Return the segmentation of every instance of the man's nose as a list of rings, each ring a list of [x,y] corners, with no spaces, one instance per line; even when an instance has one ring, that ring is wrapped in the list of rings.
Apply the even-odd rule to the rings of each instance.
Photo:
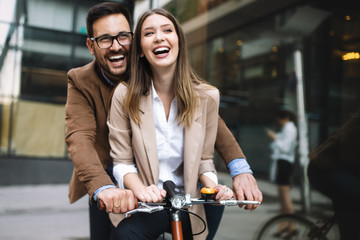
[[[118,41],[116,38],[114,38],[112,44],[113,45],[109,48],[114,51],[115,50],[121,49],[123,47]]]

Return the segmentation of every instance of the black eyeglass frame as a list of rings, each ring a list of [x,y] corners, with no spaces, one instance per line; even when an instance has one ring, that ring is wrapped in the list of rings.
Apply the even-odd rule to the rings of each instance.
[[[133,39],[133,32],[121,32],[116,35],[114,36],[101,36],[94,38],[95,37],[90,38],[91,41],[95,41],[97,45],[100,49],[106,49],[112,47],[114,40],[115,39],[118,43],[119,45],[124,46],[130,45]],[[98,44],[98,39],[103,38],[105,37],[110,38],[112,39],[111,44],[109,47],[104,48],[100,47],[99,42]],[[126,34],[128,34],[130,36],[130,40],[128,44],[124,44],[120,43],[120,41],[118,39],[119,35],[120,36]]]

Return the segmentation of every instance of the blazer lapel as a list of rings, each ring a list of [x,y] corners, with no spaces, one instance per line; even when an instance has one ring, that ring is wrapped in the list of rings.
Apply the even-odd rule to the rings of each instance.
[[[193,172],[197,171],[198,167],[195,164],[198,162],[196,158],[199,156],[198,151],[202,150],[199,149],[201,132],[203,126],[199,121],[201,116],[201,112],[199,106],[196,111],[195,115],[190,127],[185,127],[184,136],[184,182],[186,187],[185,181],[196,181],[196,179],[193,179],[193,176],[198,176],[198,173]],[[190,189],[186,189],[187,191]]]
[[[147,163],[143,163],[149,165],[151,170],[152,178],[154,184],[158,183],[159,170],[157,150],[156,134],[155,127],[152,102],[152,95],[150,94],[147,96],[145,96],[141,99],[139,108],[141,112],[140,117],[141,122],[139,126],[140,130],[142,134],[143,141],[147,157],[147,159],[139,159],[139,161],[147,161]]]

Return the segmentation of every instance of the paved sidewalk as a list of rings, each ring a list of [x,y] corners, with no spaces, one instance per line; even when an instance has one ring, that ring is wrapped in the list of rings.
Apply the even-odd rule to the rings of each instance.
[[[46,240],[89,240],[89,235],[88,198],[84,197],[74,204],[69,204],[68,199],[68,184],[61,184],[59,185],[40,185],[0,187],[0,239],[3,240]],[[227,207],[223,219],[216,237],[219,240],[235,240],[242,239],[246,240],[253,239],[254,234],[265,221],[278,213],[279,207],[277,200],[277,191],[275,185],[263,180],[258,180],[258,184],[264,195],[264,203],[253,212],[248,211],[235,207]],[[329,205],[329,200],[314,191],[312,194],[313,202],[322,205]],[[291,193],[294,200],[296,209],[301,210],[299,189],[294,188]],[[220,181],[231,186],[231,179],[226,175],[219,174]]]

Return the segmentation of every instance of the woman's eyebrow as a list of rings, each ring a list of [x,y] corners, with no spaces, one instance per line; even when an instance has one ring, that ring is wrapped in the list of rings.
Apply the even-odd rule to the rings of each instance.
[[[146,27],[142,30],[154,29],[156,27],[152,26],[148,26],[150,27]],[[160,27],[168,27],[166,26],[174,27],[170,24],[162,24],[164,25],[160,25]]]

